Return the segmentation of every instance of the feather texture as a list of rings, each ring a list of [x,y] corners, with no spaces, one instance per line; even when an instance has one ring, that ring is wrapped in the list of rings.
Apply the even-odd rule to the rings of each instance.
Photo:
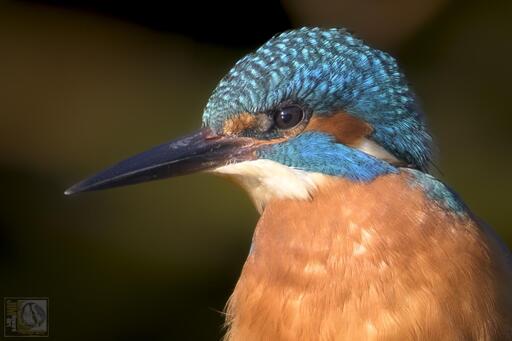
[[[396,174],[387,174],[365,184],[334,177],[322,183],[310,200],[274,199],[268,202],[254,233],[252,249],[235,290],[227,306],[227,340],[494,340],[512,339],[512,306],[510,260],[487,230],[476,223],[467,212],[453,213],[425,192],[425,186],[414,185],[415,175],[407,170]]]
[[[275,36],[255,51],[240,59],[216,87],[205,108],[203,115],[203,124],[218,132],[222,131],[226,121],[243,113],[251,113],[255,114],[267,111],[286,101],[297,101],[310,109],[317,115],[327,115],[342,110],[370,124],[373,128],[372,137],[377,143],[399,159],[423,169],[427,167],[430,156],[431,139],[414,95],[393,57],[386,53],[372,48],[343,29],[305,28],[288,31]]]

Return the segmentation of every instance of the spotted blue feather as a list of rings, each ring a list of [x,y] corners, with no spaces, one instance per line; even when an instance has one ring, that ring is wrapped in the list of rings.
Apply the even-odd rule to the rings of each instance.
[[[341,110],[353,115],[371,124],[374,129],[371,138],[398,158],[420,169],[426,169],[431,155],[431,139],[414,95],[400,71],[394,58],[386,53],[369,47],[343,29],[303,28],[282,33],[274,37],[258,49],[239,60],[217,86],[207,104],[203,116],[203,125],[210,127],[216,131],[220,131],[226,119],[243,112],[256,113],[269,111],[283,101],[297,101],[307,106],[316,115],[328,115]],[[330,166],[325,165],[327,171]],[[358,175],[354,177],[366,177]]]
[[[422,169],[426,167],[431,155],[430,149],[431,139],[413,94],[393,57],[381,51],[369,47],[343,29],[302,28],[277,35],[254,52],[241,59],[219,83],[206,106],[203,116],[203,124],[219,130],[227,118],[242,112],[256,113],[268,110],[285,100],[296,99],[306,104],[318,115],[325,115],[337,110],[343,110],[368,122],[374,127],[373,138],[391,152],[401,159]]]

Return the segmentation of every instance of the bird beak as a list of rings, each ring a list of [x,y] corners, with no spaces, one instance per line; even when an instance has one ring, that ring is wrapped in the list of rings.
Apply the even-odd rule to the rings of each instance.
[[[203,128],[191,134],[158,146],[120,162],[76,184],[65,191],[66,196],[82,192],[98,190],[116,187],[161,179],[212,169],[230,163],[252,159],[252,139],[222,136],[215,134],[208,128]]]

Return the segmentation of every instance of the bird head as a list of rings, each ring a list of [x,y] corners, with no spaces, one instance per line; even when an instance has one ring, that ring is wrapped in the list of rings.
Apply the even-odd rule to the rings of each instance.
[[[202,129],[180,139],[168,142],[119,163],[71,187],[67,194],[126,185],[199,171],[209,171],[233,176],[249,189],[260,207],[269,197],[278,196],[307,197],[322,176],[336,176],[359,182],[368,182],[381,175],[397,172],[399,167],[404,166],[425,169],[429,161],[431,139],[413,94],[393,57],[381,51],[372,48],[342,29],[301,28],[275,36],[257,50],[240,59],[221,81],[213,92],[204,110]]]

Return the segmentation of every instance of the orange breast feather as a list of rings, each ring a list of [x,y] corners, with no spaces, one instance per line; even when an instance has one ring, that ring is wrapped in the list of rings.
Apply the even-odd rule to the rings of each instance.
[[[274,200],[267,205],[256,228],[253,241],[253,249],[246,262],[241,276],[227,307],[228,340],[481,340],[511,339],[512,318],[508,313],[512,307],[510,290],[511,280],[507,267],[492,240],[469,216],[460,216],[449,213],[429,200],[420,189],[409,185],[407,172],[380,177],[373,182],[357,184],[343,179],[331,179],[309,200]]]

